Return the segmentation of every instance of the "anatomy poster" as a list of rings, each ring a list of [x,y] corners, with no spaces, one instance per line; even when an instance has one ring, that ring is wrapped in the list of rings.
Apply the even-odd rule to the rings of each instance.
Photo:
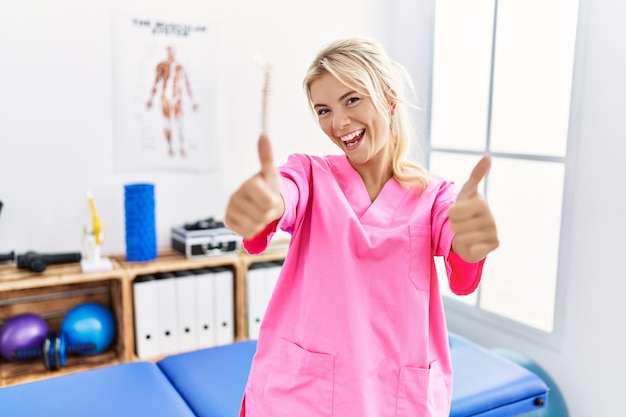
[[[216,24],[160,19],[115,13],[112,21],[113,99],[114,136],[116,167],[120,170],[150,169],[207,171],[216,167],[217,120],[218,36]]]

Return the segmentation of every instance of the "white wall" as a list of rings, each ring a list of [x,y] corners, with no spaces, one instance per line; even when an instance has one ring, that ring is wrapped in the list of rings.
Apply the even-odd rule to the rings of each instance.
[[[357,1],[322,0],[304,5],[300,2],[243,0],[230,2],[122,0],[27,0],[0,3],[0,199],[6,204],[0,218],[0,251],[79,251],[85,207],[84,192],[91,189],[108,232],[104,248],[107,253],[124,253],[123,183],[149,181],[156,183],[158,246],[169,247],[169,227],[210,215],[221,216],[230,192],[257,168],[255,145],[260,123],[259,106],[262,79],[251,58],[259,49],[273,62],[276,82],[273,117],[277,161],[294,151],[336,152],[312,121],[301,87],[301,80],[309,61],[322,44],[341,35],[363,34],[378,38],[398,60],[405,63],[414,75],[419,105],[425,107],[428,97],[433,0]],[[458,315],[449,315],[450,328],[488,346],[510,347],[533,356],[556,378],[564,392],[573,417],[608,416],[621,412],[626,362],[621,355],[626,341],[622,297],[626,290],[626,280],[619,261],[624,251],[626,199],[622,194],[626,161],[626,30],[626,3],[609,0],[582,0],[582,46],[576,71],[575,97],[577,144],[571,215],[566,226],[569,238],[564,247],[566,284],[564,290],[562,342],[560,349],[547,348],[500,329],[492,328]],[[174,171],[118,172],[114,170],[110,12],[111,8],[148,13],[223,19],[219,137],[221,166],[217,172],[201,174]],[[426,113],[417,114],[418,128],[424,129]]]
[[[92,190],[107,233],[103,250],[106,254],[125,253],[123,185],[127,183],[148,181],[155,184],[158,247],[169,247],[170,227],[210,216],[221,218],[229,195],[241,181],[257,171],[256,142],[260,129],[260,109],[263,74],[253,58],[259,51],[272,63],[274,80],[273,119],[276,160],[283,161],[289,153],[297,151],[326,153],[337,152],[317,126],[308,108],[301,82],[308,65],[322,45],[338,37],[350,35],[367,35],[385,43],[388,21],[385,4],[374,1],[345,1],[321,0],[304,7],[299,2],[250,0],[219,2],[192,0],[163,1],[141,0],[27,0],[0,4],[0,198],[5,203],[0,219],[0,252],[34,250],[44,252],[80,250],[82,229],[86,216],[85,191]],[[218,147],[220,165],[217,171],[199,173],[176,171],[116,171],[114,166],[111,11],[131,11],[141,17],[213,22],[216,18],[221,22]]]
[[[526,340],[508,331],[478,323],[450,310],[448,317],[450,329],[490,347],[497,346],[511,348],[528,354],[540,363],[556,380],[563,392],[572,417],[623,415],[626,366],[623,349],[626,344],[625,309],[626,278],[621,263],[626,247],[623,240],[626,233],[626,199],[624,192],[626,157],[626,27],[626,3],[609,0],[581,0],[581,36],[575,72],[573,135],[577,144],[569,177],[574,180],[568,187],[572,192],[568,207],[569,215],[564,225],[566,240],[563,244],[564,261],[561,265],[564,282],[562,298],[561,345],[558,349],[548,348]]]

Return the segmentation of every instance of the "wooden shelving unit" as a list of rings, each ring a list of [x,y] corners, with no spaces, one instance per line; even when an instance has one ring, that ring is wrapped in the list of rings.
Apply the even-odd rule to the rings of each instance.
[[[14,264],[0,265],[0,324],[14,315],[28,312],[40,315],[48,322],[51,330],[58,330],[66,312],[76,305],[86,302],[97,302],[111,309],[114,314],[117,325],[116,339],[113,346],[105,352],[91,356],[68,356],[66,366],[57,371],[46,370],[41,360],[22,362],[11,362],[0,357],[0,386],[6,386],[83,370],[137,360],[135,353],[134,319],[132,285],[134,278],[140,275],[221,266],[232,268],[234,273],[235,340],[244,340],[248,338],[246,279],[247,270],[252,263],[285,259],[286,246],[271,247],[264,253],[257,255],[242,253],[190,259],[170,250],[161,251],[155,261],[143,262],[127,262],[124,255],[110,256],[113,266],[112,270],[103,272],[83,273],[79,264],[51,265],[41,274],[17,269]]]

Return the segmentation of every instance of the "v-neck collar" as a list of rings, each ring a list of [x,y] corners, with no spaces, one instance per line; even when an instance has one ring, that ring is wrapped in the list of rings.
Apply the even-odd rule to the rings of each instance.
[[[408,190],[400,184],[393,176],[384,184],[379,194],[372,203],[364,183],[358,172],[350,163],[346,155],[332,155],[327,157],[329,165],[335,177],[349,204],[352,208],[356,216],[362,224],[382,227],[388,225],[392,219],[395,212],[405,197]]]

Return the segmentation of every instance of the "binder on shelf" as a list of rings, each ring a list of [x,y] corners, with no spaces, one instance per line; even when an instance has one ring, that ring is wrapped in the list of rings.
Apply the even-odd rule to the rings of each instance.
[[[151,274],[138,275],[133,282],[134,327],[135,329],[135,343],[136,353],[138,357],[144,359],[158,356],[160,352],[159,347],[159,328],[158,317],[159,311],[157,297],[157,290],[155,276]]]
[[[197,347],[202,348],[215,346],[217,342],[215,305],[214,296],[215,292],[214,277],[212,270],[208,268],[202,268],[193,270],[196,287],[195,299],[197,322],[196,320]]]
[[[178,320],[179,351],[189,351],[198,348],[197,335],[196,293],[196,277],[192,271],[185,270],[175,272],[177,314]]]
[[[248,318],[248,335],[249,339],[258,339],[261,322],[266,308],[265,301],[265,275],[268,263],[260,262],[251,264],[247,272],[246,277],[247,302]]]
[[[179,342],[178,319],[177,303],[176,284],[176,276],[172,273],[157,273],[156,278],[158,309],[159,339],[159,355],[165,355],[179,352]]]
[[[246,283],[248,306],[248,335],[250,339],[257,339],[263,318],[280,273],[282,266],[282,262],[259,262],[251,265],[248,270],[246,279]]]
[[[214,281],[214,297],[215,307],[216,329],[216,345],[222,345],[234,342],[234,275],[233,270],[227,267],[216,267],[212,270]]]

